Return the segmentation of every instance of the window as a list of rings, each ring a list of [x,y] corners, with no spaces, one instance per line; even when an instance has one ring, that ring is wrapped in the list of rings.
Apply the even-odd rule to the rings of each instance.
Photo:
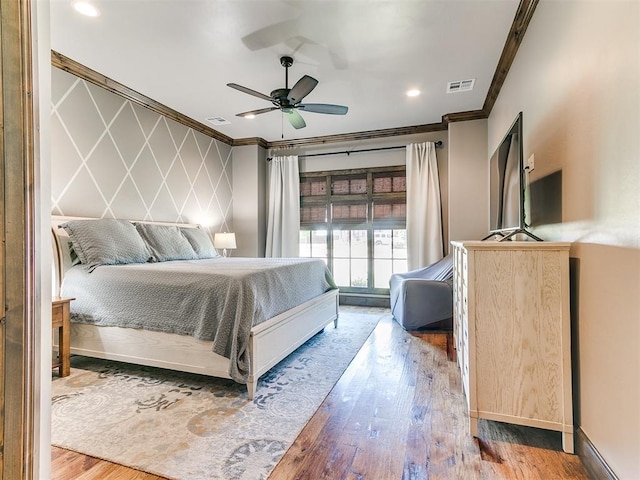
[[[388,293],[389,279],[392,274],[407,271],[406,246],[406,169],[402,166],[340,171],[307,173],[301,174],[300,184],[301,208],[300,257],[323,258],[329,267],[338,286],[345,292],[374,293]]]

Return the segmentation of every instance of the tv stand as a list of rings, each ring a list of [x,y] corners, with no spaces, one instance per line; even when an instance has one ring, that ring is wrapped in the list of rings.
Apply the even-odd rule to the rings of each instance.
[[[482,241],[484,241],[496,235],[502,236],[497,241],[501,242],[504,241],[509,240],[515,235],[520,233],[528,236],[534,240],[542,242],[543,240],[531,232],[523,228],[519,228],[517,229],[511,230],[504,232],[495,232],[491,233],[483,238]]]

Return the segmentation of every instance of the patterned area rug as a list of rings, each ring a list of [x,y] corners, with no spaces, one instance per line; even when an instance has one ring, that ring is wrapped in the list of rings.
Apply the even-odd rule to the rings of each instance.
[[[73,357],[71,376],[53,380],[52,441],[54,445],[169,478],[196,480],[200,479],[249,480],[265,479],[325,398],[381,318],[389,314],[388,310],[341,307],[338,329],[334,329],[333,324],[307,342],[260,379],[254,402],[247,401],[246,386],[227,380],[83,357]]]

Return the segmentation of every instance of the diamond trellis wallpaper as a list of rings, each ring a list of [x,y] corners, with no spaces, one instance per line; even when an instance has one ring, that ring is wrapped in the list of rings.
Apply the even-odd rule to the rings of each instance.
[[[231,147],[223,143],[57,68],[52,68],[51,152],[52,160],[52,213],[58,215],[197,223],[208,227],[213,231],[232,231],[232,190]]]

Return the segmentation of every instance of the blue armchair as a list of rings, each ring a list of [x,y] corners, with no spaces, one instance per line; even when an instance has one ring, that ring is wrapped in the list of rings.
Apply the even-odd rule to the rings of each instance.
[[[413,330],[429,326],[447,329],[451,329],[453,313],[453,291],[452,287],[453,273],[453,255],[448,255],[432,265],[405,273],[392,275],[390,279],[390,299],[391,309],[394,319],[407,330]]]

